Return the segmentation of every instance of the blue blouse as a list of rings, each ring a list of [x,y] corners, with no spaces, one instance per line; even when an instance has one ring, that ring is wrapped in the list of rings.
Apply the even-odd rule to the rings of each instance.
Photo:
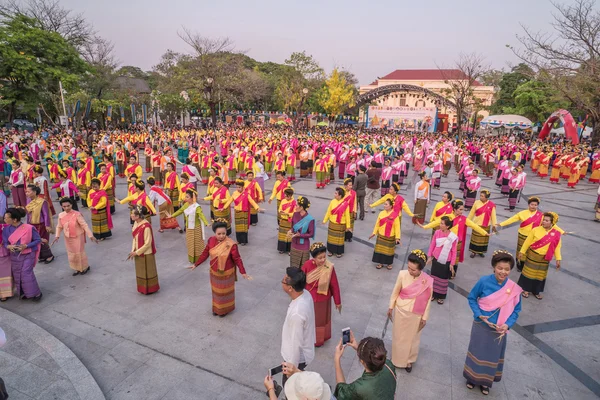
[[[2,234],[2,241],[5,248],[11,243],[7,240],[12,234],[20,225],[16,227],[12,225],[8,225],[3,229]],[[30,243],[27,243],[27,248],[34,248],[38,246],[41,242],[41,238],[37,230],[34,227],[32,230],[32,239]],[[21,244],[20,240],[15,244]]]
[[[477,301],[479,298],[486,297],[499,290],[506,285],[508,278],[501,284],[498,284],[494,274],[481,277],[472,289],[468,297],[468,301],[474,315],[474,320],[478,321],[480,316],[491,316],[488,321],[495,324],[497,323],[499,312],[496,312],[492,317],[491,315],[496,311],[485,311],[480,309]],[[506,321],[507,326],[511,328],[517,320],[519,312],[521,311],[521,299],[519,295],[519,301],[512,313]]]

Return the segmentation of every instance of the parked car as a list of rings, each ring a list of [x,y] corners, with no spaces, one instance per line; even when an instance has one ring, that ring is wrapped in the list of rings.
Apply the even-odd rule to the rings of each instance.
[[[20,130],[25,130],[31,132],[35,131],[35,125],[31,122],[27,120],[23,119],[14,119],[12,122],[13,127],[17,128]]]

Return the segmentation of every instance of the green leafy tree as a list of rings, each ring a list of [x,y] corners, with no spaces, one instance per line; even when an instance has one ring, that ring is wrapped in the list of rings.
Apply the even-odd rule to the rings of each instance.
[[[79,56],[75,48],[56,32],[50,32],[40,28],[34,19],[20,15],[12,19],[5,19],[0,26],[0,86],[0,104],[6,106],[8,113],[8,121],[12,120],[16,114],[18,107],[25,109],[30,109],[46,99],[53,93],[58,93],[58,84],[61,80],[66,91],[72,91],[77,88],[81,76],[88,71],[87,65]]]
[[[490,112],[493,114],[499,114],[506,113],[505,109],[516,107],[514,95],[515,90],[521,85],[531,80],[535,72],[525,64],[522,63],[512,68],[511,72],[503,74],[498,85],[498,91],[495,97],[495,101],[490,108]]]
[[[338,69],[334,69],[329,77],[325,82],[325,87],[320,98],[320,103],[327,113],[335,116],[340,114],[349,107],[353,107],[355,103],[355,95],[354,86],[346,81],[345,76],[340,73]]]
[[[530,80],[518,86],[513,93],[514,107],[504,107],[503,112],[507,114],[513,114],[522,115],[530,119],[534,122],[543,122],[555,111],[560,108],[567,108],[571,103],[565,99],[557,91],[547,84],[542,81],[536,80]]]

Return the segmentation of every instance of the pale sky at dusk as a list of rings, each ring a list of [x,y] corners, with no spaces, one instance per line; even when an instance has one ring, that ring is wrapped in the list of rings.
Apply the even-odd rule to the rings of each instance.
[[[247,50],[249,56],[260,61],[282,62],[294,51],[307,50],[329,73],[334,66],[344,67],[355,73],[361,84],[366,84],[396,69],[451,67],[459,51],[482,53],[494,68],[506,68],[517,61],[505,44],[519,45],[514,34],[521,33],[520,22],[532,28],[550,31],[550,21],[553,8],[549,0],[504,0],[500,1],[448,0],[403,1],[379,0],[370,1],[308,0],[207,1],[179,0],[166,1],[156,0],[60,0],[64,7],[83,13],[101,35],[115,43],[115,54],[122,65],[136,65],[147,71],[159,61],[161,55],[169,48],[183,53],[189,50],[176,33],[183,25],[208,36],[228,36],[234,40],[237,49]]]

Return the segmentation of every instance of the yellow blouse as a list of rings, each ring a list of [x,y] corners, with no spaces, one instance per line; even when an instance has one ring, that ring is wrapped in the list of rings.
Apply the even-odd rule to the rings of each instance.
[[[291,207],[286,208],[288,209],[287,211],[283,211],[283,206],[284,206],[294,201],[293,196],[291,200],[284,199],[282,200],[279,207],[278,214],[279,215],[282,213],[286,214],[287,218],[288,221],[292,218],[295,211],[295,207]]]
[[[228,208],[232,202],[238,198],[242,194],[237,190],[235,190],[232,194],[225,202],[223,207]],[[258,210],[259,208],[258,204],[249,196],[248,195],[248,200],[250,204],[254,209]],[[242,203],[241,203],[237,205],[234,205],[234,210],[237,211],[243,211],[242,208]]]
[[[479,208],[483,207],[486,203],[481,202],[481,200],[476,200],[468,215],[468,219],[473,221],[476,224],[480,226],[483,225],[485,214],[482,214],[476,217],[475,213]],[[496,213],[496,207],[492,208],[491,216],[489,224],[493,226],[497,224]]]
[[[137,193],[137,192],[131,195],[130,195],[123,199],[119,201],[120,204],[124,204],[129,203],[134,200],[138,200],[136,199],[141,196],[145,192],[141,192]],[[143,204],[152,214],[156,214],[156,211],[149,197],[146,197],[146,199],[145,204]]]
[[[329,221],[330,222],[337,223],[337,216],[331,214],[332,210],[336,208],[343,200],[338,200],[334,198],[331,201],[329,205],[323,220],[324,223]],[[347,229],[351,229],[351,223],[349,211],[350,207],[348,205],[344,211],[341,220],[340,224],[345,224]]]
[[[485,235],[488,233],[479,226],[472,221],[467,218],[465,221],[465,225],[470,228],[477,232],[481,235]],[[424,229],[431,229],[439,227],[441,223],[441,218],[431,222],[423,226]],[[454,233],[458,235],[458,225],[454,225],[450,230]],[[449,214],[448,217],[453,221],[456,216],[453,214]]]
[[[393,211],[389,211],[382,210],[379,214],[375,225],[373,230],[373,234],[378,234],[385,237],[385,224],[380,226],[380,220],[388,217]],[[395,237],[397,241],[401,238],[401,234],[400,223],[399,218],[395,218],[393,222],[392,229],[391,233],[389,237]]]
[[[106,197],[102,196],[99,200],[97,204],[93,207],[92,206],[91,200],[90,200],[88,205],[90,209],[93,209],[100,210],[106,207]],[[89,190],[87,198],[90,199],[93,194],[96,193],[96,190],[92,189]]]
[[[519,212],[514,215],[506,220],[500,223],[500,226],[503,227],[510,225],[517,222],[522,222],[530,218],[536,212],[531,213],[528,209]],[[526,226],[518,229],[518,233],[527,236],[529,235],[533,228],[532,223]]]
[[[446,215],[446,216],[452,214],[452,210],[450,213],[444,214],[438,217],[436,216],[436,212],[441,208],[447,205],[442,201],[440,201],[436,203],[436,204],[431,215],[430,222],[437,220]]]
[[[139,256],[143,254],[152,254],[152,237],[150,229],[144,229],[144,244],[139,248],[138,245],[137,238],[134,237],[132,243],[132,252],[134,252]],[[134,223],[133,228],[132,226],[132,231],[135,231],[137,227],[143,224],[149,224],[145,219]]]
[[[391,309],[397,308],[399,310],[403,310],[408,312],[412,312],[415,304],[416,298],[408,299],[401,299],[399,296],[400,291],[405,287],[409,286],[422,277],[415,277],[411,276],[408,270],[403,270],[399,272],[393,291],[390,298],[389,307]],[[422,318],[424,320],[428,320],[429,311],[431,302],[427,301],[427,306]]]
[[[104,185],[102,185],[102,177],[103,177],[109,173],[102,174],[101,172],[98,176],[98,180],[99,178],[101,180],[101,184],[100,189],[105,191],[108,189],[112,188],[112,177],[106,180],[106,184]]]
[[[212,201],[212,206],[216,209],[220,208],[221,204],[226,204],[230,203],[231,195],[227,189],[225,192],[225,198],[221,200],[220,196],[217,196],[213,201],[212,196],[213,193],[204,198],[205,201]],[[215,191],[219,189],[215,189],[214,191]]]
[[[545,237],[548,232],[546,229],[540,226],[533,229],[529,234],[522,247],[520,251],[522,254],[526,254],[528,249],[532,244]],[[561,251],[562,241],[562,237],[554,251],[554,258],[558,261],[562,260]],[[549,244],[535,250],[538,254],[546,256],[549,248]]]
[[[385,203],[386,200],[391,200],[395,203],[395,197],[388,193],[378,200],[370,205],[368,206],[372,208],[373,208],[380,205]],[[411,217],[415,216],[414,215],[412,211],[411,211],[406,201],[404,201],[402,207],[402,211],[409,215]],[[399,218],[403,217],[401,216],[403,215],[399,214]]]

